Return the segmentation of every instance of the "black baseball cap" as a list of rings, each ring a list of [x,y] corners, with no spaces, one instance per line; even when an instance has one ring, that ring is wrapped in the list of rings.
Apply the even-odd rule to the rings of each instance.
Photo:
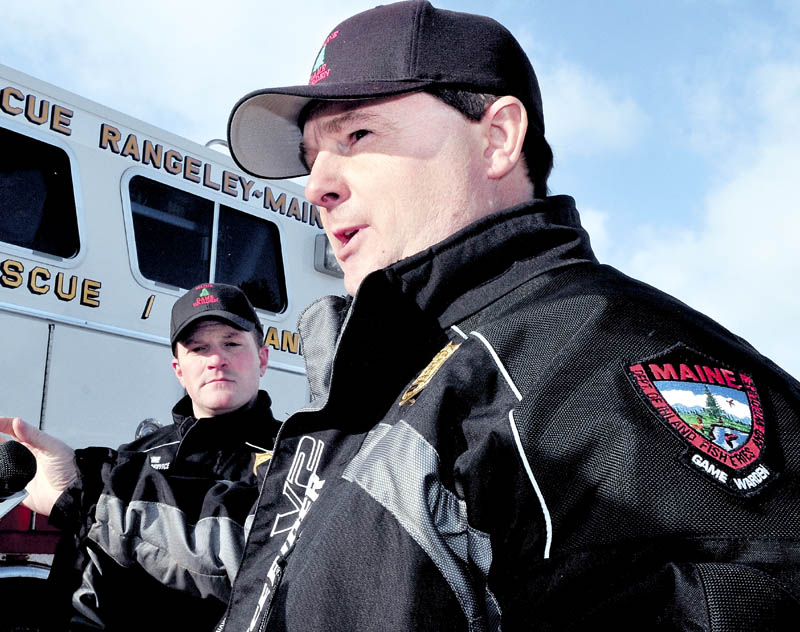
[[[302,138],[301,117],[305,107],[311,100],[352,100],[390,96],[437,87],[519,97],[527,110],[530,133],[544,134],[544,123],[540,91],[534,71],[527,56],[517,41],[505,27],[489,17],[434,8],[429,2],[415,0],[379,6],[349,18],[337,26],[324,41],[313,67],[308,85],[258,90],[243,97],[233,108],[228,123],[228,143],[232,157],[243,170],[255,176],[276,179],[308,175],[308,170],[300,158],[299,147]]]
[[[253,306],[243,291],[236,286],[219,283],[205,283],[197,286],[187,292],[176,301],[172,309],[170,333],[170,341],[174,352],[176,342],[180,340],[187,327],[201,319],[215,319],[226,323],[238,329],[249,332],[256,329],[263,338],[263,328]]]

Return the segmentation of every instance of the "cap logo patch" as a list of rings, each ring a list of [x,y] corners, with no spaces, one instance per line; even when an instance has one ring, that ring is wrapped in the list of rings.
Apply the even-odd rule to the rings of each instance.
[[[764,484],[775,478],[776,474],[763,463],[766,421],[754,380],[746,373],[732,370],[711,359],[680,345],[659,356],[628,366],[629,379],[654,414],[689,445],[683,458],[689,466],[730,491],[740,495],[749,495],[759,491]]]
[[[325,62],[325,54],[328,43],[340,35],[338,30],[332,33],[327,37],[322,46],[314,63],[309,81],[309,85],[314,85],[326,78],[330,75],[330,69]]]
[[[215,296],[211,294],[207,289],[203,289],[200,293],[198,298],[193,302],[193,306],[196,307],[212,303],[218,303],[219,299]]]

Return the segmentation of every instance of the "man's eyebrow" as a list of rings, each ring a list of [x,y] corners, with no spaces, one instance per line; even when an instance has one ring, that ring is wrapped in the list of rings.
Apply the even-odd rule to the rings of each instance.
[[[205,341],[201,339],[197,340],[197,333],[195,332],[186,337],[184,340],[177,341],[185,345],[194,344],[205,344]],[[243,334],[247,333],[244,330],[232,329],[232,331],[227,331],[222,334],[222,338],[226,340],[236,338]]]
[[[340,133],[345,126],[355,123],[380,121],[385,118],[374,112],[369,112],[354,109],[343,112],[324,121],[319,125],[320,131],[324,133],[335,134]]]

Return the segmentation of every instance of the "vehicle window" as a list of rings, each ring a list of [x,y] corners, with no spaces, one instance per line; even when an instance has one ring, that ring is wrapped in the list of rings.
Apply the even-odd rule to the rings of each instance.
[[[286,308],[286,291],[278,228],[272,223],[225,206],[221,206],[217,250],[215,280],[241,287],[246,293],[255,306],[273,312],[279,312]]]
[[[151,280],[187,289],[208,278],[210,273],[211,236],[213,221],[213,202],[203,198],[140,176],[135,176],[129,182],[132,216],[139,270],[144,277]]]
[[[243,289],[257,308],[278,313],[288,306],[279,230],[274,223],[219,204],[217,230],[214,232],[215,202],[139,175],[130,178],[129,189],[135,245],[139,270],[146,279],[187,289],[204,280],[216,281],[237,285]]]
[[[69,157],[63,149],[13,131],[0,126],[0,240],[17,246],[67,259],[75,257],[80,249],[80,244],[75,199]]]

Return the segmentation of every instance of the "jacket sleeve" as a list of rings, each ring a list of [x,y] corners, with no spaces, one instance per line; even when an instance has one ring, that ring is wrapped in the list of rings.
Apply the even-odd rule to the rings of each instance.
[[[66,536],[73,542],[71,576],[73,620],[76,614],[91,627],[103,625],[104,566],[110,565],[116,570],[137,567],[165,586],[203,598],[212,597],[226,603],[232,581],[238,569],[250,514],[259,493],[255,482],[229,481],[202,476],[175,476],[151,468],[146,453],[88,449],[76,455],[80,474],[78,483],[61,497],[53,524],[67,530]]]
[[[103,619],[100,604],[104,603],[105,599],[102,591],[106,586],[102,579],[103,575],[103,560],[97,556],[94,552],[87,548],[84,552],[86,560],[80,580],[80,584],[72,596],[72,610],[69,617],[69,630],[73,631],[92,630],[103,630],[107,627]]]
[[[121,469],[136,469],[136,461],[119,464],[96,504],[94,521],[87,535],[87,539],[122,567],[137,564],[162,584],[203,597],[213,596],[227,602],[231,584],[237,572],[246,534],[247,518],[257,498],[257,486],[247,483],[170,477],[150,469],[145,462],[138,480],[132,488],[118,482]],[[199,507],[188,500],[181,499],[191,496]]]
[[[61,533],[47,580],[51,597],[48,616],[52,629],[73,629],[72,625],[68,623],[74,615],[73,594],[84,581],[83,577],[86,572],[93,572],[93,565],[84,542],[94,520],[94,509],[102,489],[102,472],[106,465],[116,462],[118,452],[105,448],[77,449],[75,458],[79,476],[73,485],[61,494],[50,513],[49,523],[59,529]],[[86,624],[75,629],[102,629],[102,621],[90,612]]]
[[[541,628],[566,629],[581,627],[585,621],[614,620],[619,628],[673,630],[712,629],[784,629],[775,623],[798,609],[797,537],[781,535],[782,526],[769,520],[768,512],[777,511],[781,495],[742,500],[708,482],[683,463],[688,444],[667,434],[669,429],[652,414],[623,376],[615,383],[609,378],[593,392],[573,381],[526,394],[509,417],[514,441],[506,441],[516,455],[517,483],[517,495],[506,498],[502,524],[496,524],[491,588],[501,601],[504,619],[517,620],[534,611]],[[756,520],[754,506],[761,512]]]

